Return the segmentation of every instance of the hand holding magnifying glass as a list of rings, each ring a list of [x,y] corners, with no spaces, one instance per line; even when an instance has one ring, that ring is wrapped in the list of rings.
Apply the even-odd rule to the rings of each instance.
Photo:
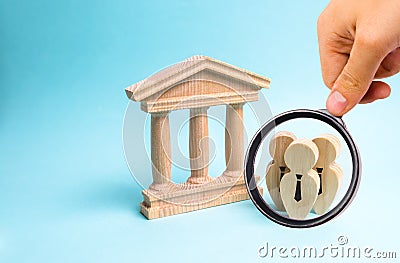
[[[396,0],[377,1],[373,0],[360,1],[356,0],[332,0],[320,16],[318,22],[318,35],[321,65],[323,79],[327,87],[331,89],[326,105],[330,113],[337,116],[342,116],[352,109],[357,103],[369,103],[379,99],[383,99],[389,96],[391,91],[390,86],[385,82],[373,80],[389,77],[397,74],[400,70],[400,2]]]

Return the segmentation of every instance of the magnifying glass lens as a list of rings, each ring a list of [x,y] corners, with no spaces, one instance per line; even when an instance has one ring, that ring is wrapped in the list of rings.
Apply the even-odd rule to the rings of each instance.
[[[292,227],[310,227],[324,223],[340,214],[350,203],[356,192],[359,181],[361,164],[357,148],[342,121],[324,112],[307,110],[299,110],[280,115],[263,126],[253,139],[247,153],[245,178],[248,184],[248,191],[257,208],[265,215],[279,224]]]

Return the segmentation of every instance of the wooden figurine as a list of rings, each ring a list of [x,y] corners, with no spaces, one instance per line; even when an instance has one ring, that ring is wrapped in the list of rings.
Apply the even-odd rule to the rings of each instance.
[[[320,184],[319,189],[318,196],[313,208],[316,213],[321,215],[325,213],[333,202],[336,195],[340,186],[343,175],[343,171],[339,165],[335,163],[335,161],[340,152],[341,148],[340,142],[338,138],[333,135],[329,134],[324,134],[312,140],[317,145],[319,152],[319,157],[314,167],[318,174],[320,179]]]
[[[272,163],[267,167],[266,179],[266,183],[270,196],[276,207],[280,211],[285,211],[284,205],[283,205],[280,192],[280,183],[282,178],[284,174],[288,173],[289,171],[285,162],[284,157],[285,152],[288,147],[296,138],[294,134],[290,132],[284,131],[280,131],[270,140],[269,149],[270,154],[273,159]]]
[[[297,139],[289,145],[284,155],[284,159],[287,166],[290,170],[290,172],[284,175],[281,181],[280,188],[280,193],[284,207],[290,218],[297,219],[305,219],[313,207],[317,197],[320,183],[317,172],[312,169],[315,165],[318,159],[319,152],[317,146],[312,141],[305,139]]]
[[[141,109],[151,115],[151,157],[153,182],[148,189],[142,191],[144,199],[139,210],[149,219],[158,218],[248,199],[248,195],[243,177],[244,145],[243,108],[245,103],[257,101],[260,88],[269,88],[270,80],[262,76],[205,56],[193,56],[177,64],[171,66],[137,83],[126,88],[126,94],[130,99],[141,103]],[[191,174],[184,184],[176,184],[171,181],[171,166],[173,158],[170,144],[169,113],[175,110],[188,110],[190,114],[189,145]],[[226,169],[220,176],[213,177],[208,174],[209,161],[208,130],[208,119],[207,112],[209,107],[221,105],[226,105],[225,141]]]

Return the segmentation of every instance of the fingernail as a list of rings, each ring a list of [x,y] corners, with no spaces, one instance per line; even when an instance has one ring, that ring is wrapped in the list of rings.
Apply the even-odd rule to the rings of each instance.
[[[333,114],[338,116],[342,114],[342,113],[346,108],[348,104],[348,102],[346,99],[339,91],[335,90],[329,95],[326,106],[328,110]]]

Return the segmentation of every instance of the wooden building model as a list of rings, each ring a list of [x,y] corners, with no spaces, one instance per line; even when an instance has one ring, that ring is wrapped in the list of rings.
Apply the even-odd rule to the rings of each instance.
[[[244,150],[243,104],[258,100],[258,93],[261,88],[269,88],[270,80],[264,77],[205,56],[193,56],[177,64],[171,66],[141,81],[126,88],[126,94],[130,99],[141,103],[141,109],[151,115],[151,150],[152,172],[153,181],[149,188],[142,192],[144,200],[141,204],[140,212],[149,219],[158,218],[248,199],[248,196],[243,178]],[[189,147],[191,175],[185,183],[179,184],[171,182],[171,170],[173,157],[171,155],[169,115],[172,110],[190,110],[189,131]],[[225,142],[225,148],[226,170],[220,176],[212,177],[208,174],[209,158],[207,109],[217,105],[226,105]]]

